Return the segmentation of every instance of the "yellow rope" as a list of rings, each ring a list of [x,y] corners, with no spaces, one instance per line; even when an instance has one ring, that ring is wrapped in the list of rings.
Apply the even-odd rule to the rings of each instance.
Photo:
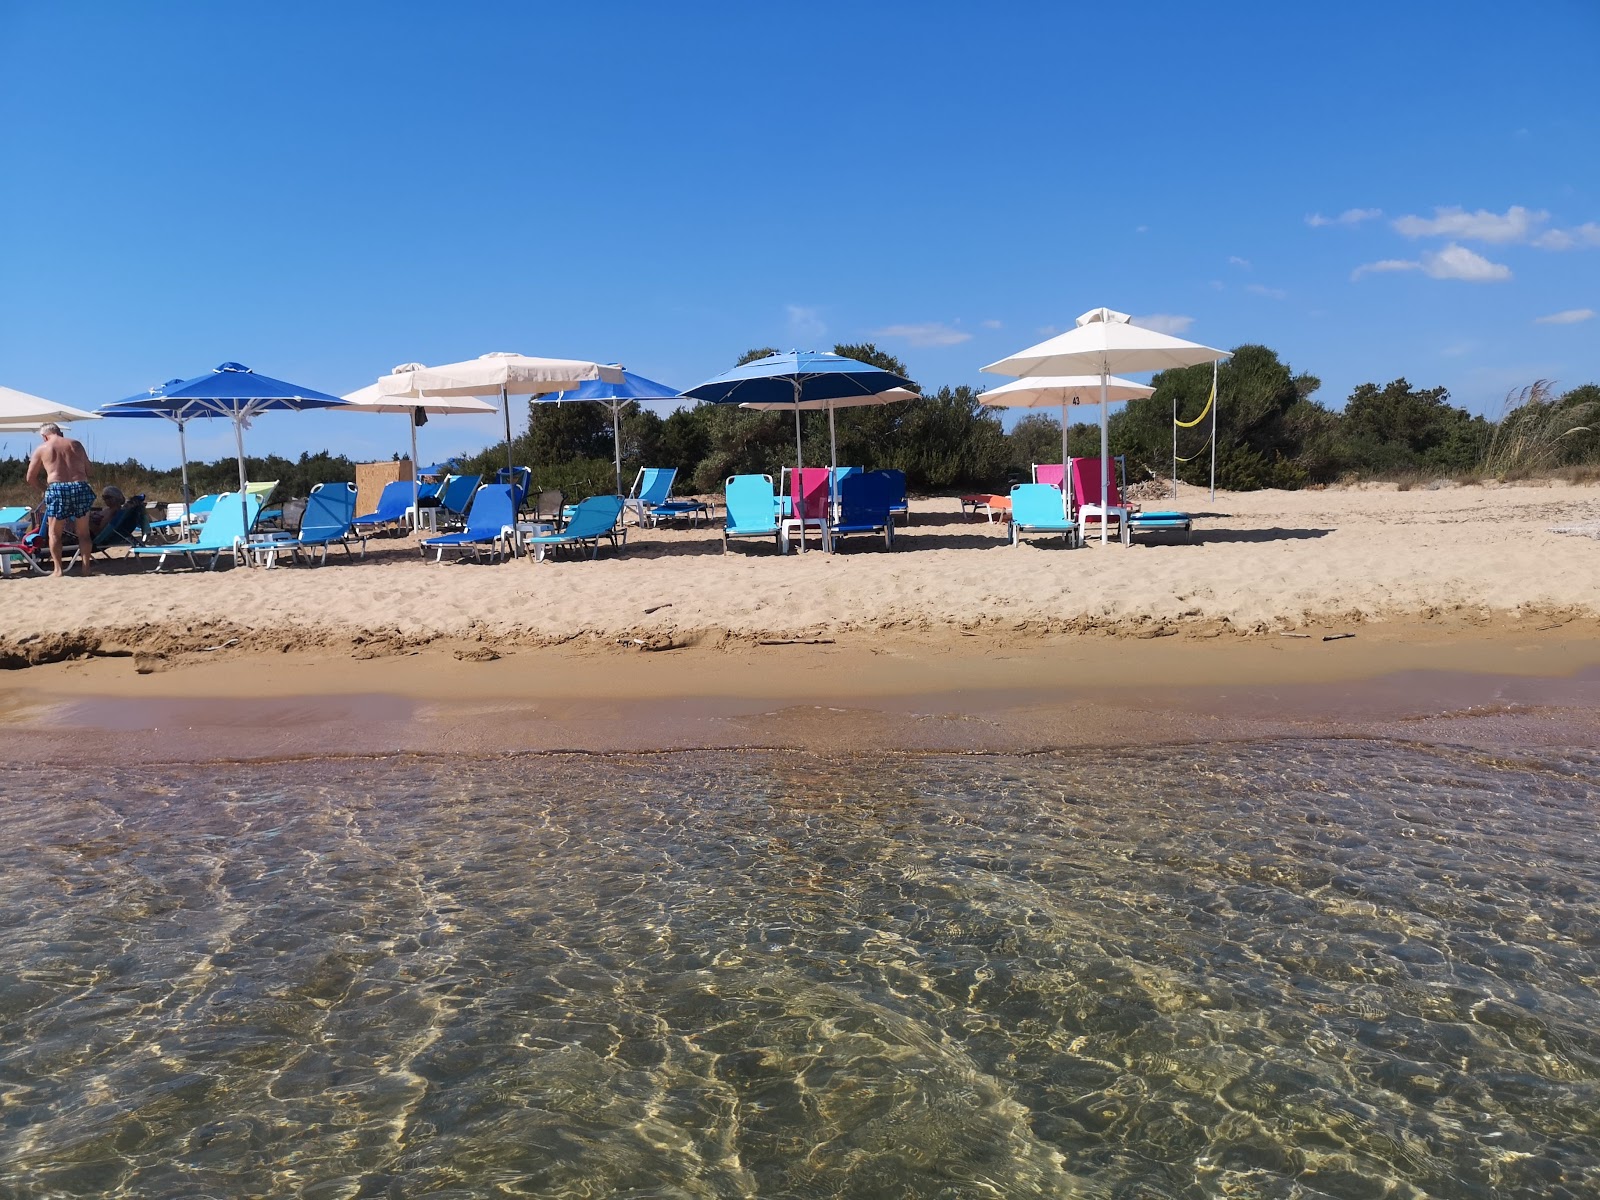
[[[1181,457],[1175,456],[1177,461],[1185,463],[1192,461],[1200,456],[1205,451],[1202,451],[1193,456],[1186,457]]]
[[[1192,428],[1201,423],[1210,411],[1216,396],[1216,380],[1214,379],[1212,389],[1205,408],[1194,420],[1187,422],[1175,419],[1175,424],[1181,428]]]

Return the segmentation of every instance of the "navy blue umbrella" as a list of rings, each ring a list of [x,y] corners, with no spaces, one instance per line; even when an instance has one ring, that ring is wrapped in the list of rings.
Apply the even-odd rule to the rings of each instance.
[[[804,407],[817,402],[840,401],[880,394],[897,388],[915,390],[914,382],[888,370],[832,353],[791,351],[772,355],[741,365],[687,391],[682,395],[716,404],[792,405],[795,413],[797,466],[803,465],[801,438],[801,413]]]
[[[146,394],[103,407],[102,415],[126,416],[139,411],[167,416],[181,425],[194,417],[227,417],[234,422],[242,508],[248,483],[241,429],[255,416],[268,412],[340,407],[346,403],[342,398],[261,375],[238,363],[226,362],[206,374],[181,382],[171,382]]]
[[[561,392],[536,396],[532,399],[538,403],[559,403],[569,401],[590,401],[604,403],[610,408],[613,420],[617,495],[622,495],[620,440],[620,410],[627,402],[648,399],[676,399],[685,394],[676,389],[625,370],[622,383],[612,383],[599,379],[585,381],[576,388]]]

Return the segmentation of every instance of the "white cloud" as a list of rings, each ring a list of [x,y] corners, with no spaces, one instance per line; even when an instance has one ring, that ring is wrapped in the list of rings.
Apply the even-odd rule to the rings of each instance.
[[[1157,332],[1176,335],[1186,332],[1196,319],[1191,316],[1164,314],[1151,314],[1132,318],[1132,324]]]
[[[1279,301],[1287,299],[1287,292],[1282,289],[1265,286],[1257,283],[1245,284],[1245,291]]]
[[[1003,328],[1003,324],[1000,320],[994,319],[987,319],[980,322],[980,326],[987,330],[998,330]]]
[[[1533,245],[1543,249],[1559,251],[1600,246],[1600,223],[1588,222],[1569,230],[1551,229],[1546,231],[1533,240]]]
[[[1352,272],[1351,278],[1352,282],[1356,281],[1367,274],[1405,271],[1421,269],[1421,263],[1413,260],[1403,260],[1389,259],[1361,265]]]
[[[952,346],[968,341],[973,334],[941,323],[931,322],[916,324],[896,324],[872,332],[878,337],[904,339],[914,346],[923,347]]]
[[[1583,308],[1566,310],[1536,318],[1534,323],[1556,325],[1575,324],[1592,319],[1597,315],[1594,309]]]
[[[1460,280],[1470,282],[1495,282],[1510,279],[1512,275],[1509,267],[1488,260],[1470,250],[1455,243],[1450,243],[1440,251],[1423,253],[1419,260],[1388,259],[1360,266],[1350,275],[1353,283],[1368,274],[1421,270],[1431,278]]]
[[[1435,279],[1453,279],[1471,282],[1493,282],[1511,279],[1512,273],[1508,266],[1491,262],[1472,251],[1453,242],[1440,251],[1424,253],[1421,257],[1421,267],[1426,274]]]
[[[1135,232],[1139,234],[1147,233],[1149,228],[1148,225],[1140,225],[1136,227]]]
[[[1396,231],[1409,238],[1432,237],[1460,238],[1498,244],[1527,242],[1533,237],[1535,228],[1549,219],[1549,213],[1512,205],[1503,215],[1480,209],[1471,213],[1459,207],[1436,207],[1433,219],[1410,215],[1401,217],[1392,222]]]
[[[1306,224],[1314,228],[1334,225],[1351,226],[1370,220],[1380,218],[1383,214],[1381,209],[1353,209],[1346,210],[1335,217],[1326,217],[1319,213],[1308,215],[1305,219]]]
[[[1234,255],[1230,255],[1227,261],[1231,265],[1236,266],[1245,270],[1250,270],[1252,265],[1249,260],[1239,256]]]
[[[826,330],[818,308],[791,304],[786,306],[788,331],[791,337],[804,341],[818,339],[824,336]]]

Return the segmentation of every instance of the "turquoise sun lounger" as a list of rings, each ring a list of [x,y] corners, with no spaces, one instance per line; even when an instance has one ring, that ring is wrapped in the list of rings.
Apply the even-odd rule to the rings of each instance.
[[[236,561],[249,531],[260,513],[260,500],[247,495],[242,502],[238,493],[220,493],[211,514],[201,528],[195,542],[131,547],[129,556],[157,557],[156,572],[162,571],[169,557],[184,555],[192,566],[197,568],[200,555],[210,555],[209,569],[215,569],[224,554]]]
[[[525,538],[525,545],[533,549],[536,561],[543,561],[547,549],[563,546],[592,544],[591,558],[598,558],[599,542],[609,537],[620,519],[623,509],[623,498],[613,495],[588,497],[575,507],[562,532]]]

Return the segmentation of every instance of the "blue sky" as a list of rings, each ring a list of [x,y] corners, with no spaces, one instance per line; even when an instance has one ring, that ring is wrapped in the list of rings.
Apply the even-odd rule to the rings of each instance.
[[[1356,384],[1405,377],[1494,416],[1509,389],[1548,376],[1569,387],[1600,376],[1600,93],[1593,85],[1600,5],[1588,0],[1533,3],[942,4],[102,3],[0,0],[0,384],[87,408],[230,359],[321,390],[348,392],[403,361],[446,362],[497,350],[613,361],[680,387],[725,370],[746,347],[815,348],[868,339],[901,356],[924,385],[1004,382],[977,370],[1104,303],[1211,345],[1263,342],[1324,383],[1318,399],[1338,407]],[[407,444],[402,417],[264,417],[248,437],[252,451],[331,448],[359,458],[384,457]],[[175,439],[161,422],[105,422],[79,427],[97,458],[175,462]],[[488,443],[492,421],[437,419],[422,431],[424,457]],[[216,421],[190,438],[195,458],[231,454],[231,434]]]

